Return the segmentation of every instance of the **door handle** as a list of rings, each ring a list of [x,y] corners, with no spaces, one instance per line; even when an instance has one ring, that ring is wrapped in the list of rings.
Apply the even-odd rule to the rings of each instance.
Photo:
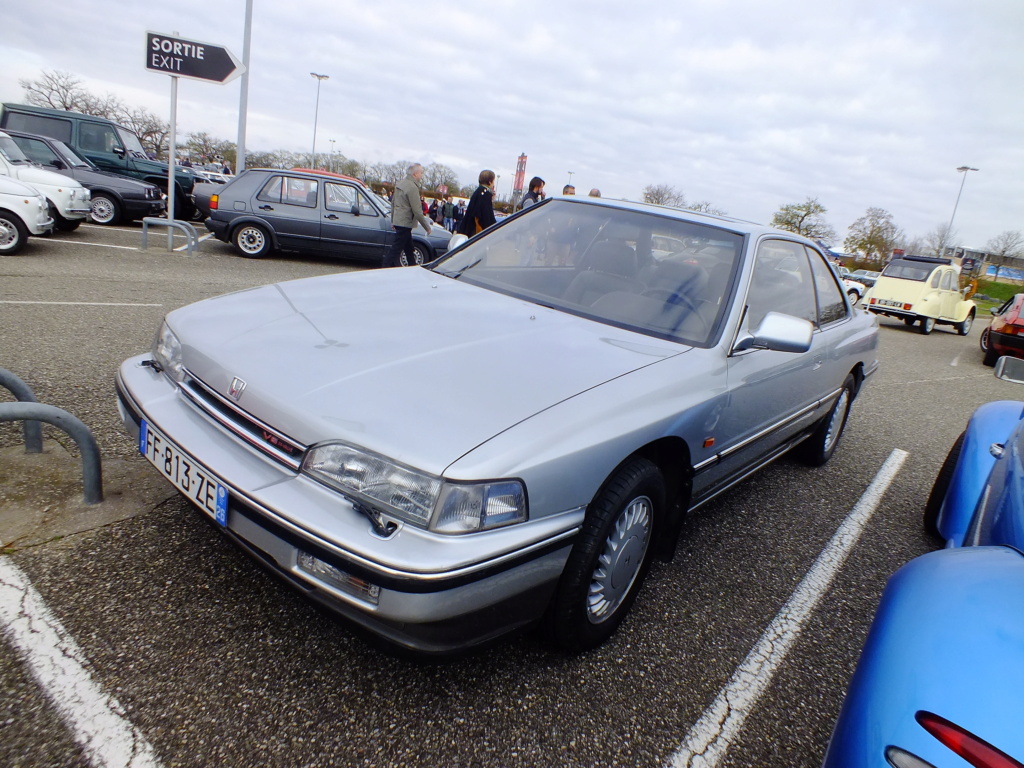
[[[260,210],[264,210],[271,211],[275,209],[272,206],[268,205],[262,205],[258,207]]]
[[[332,213],[333,214],[328,214],[324,217],[325,219],[336,220],[340,218],[336,215]]]

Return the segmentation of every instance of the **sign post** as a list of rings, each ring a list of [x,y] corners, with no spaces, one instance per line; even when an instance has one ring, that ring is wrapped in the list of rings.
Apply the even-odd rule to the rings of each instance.
[[[145,69],[171,76],[171,93],[168,174],[168,221],[174,221],[175,207],[176,127],[177,85],[179,77],[223,84],[241,75],[246,69],[227,48],[214,44],[181,38],[176,33],[169,35],[147,31],[146,60]],[[173,250],[173,227],[168,227],[168,249]]]

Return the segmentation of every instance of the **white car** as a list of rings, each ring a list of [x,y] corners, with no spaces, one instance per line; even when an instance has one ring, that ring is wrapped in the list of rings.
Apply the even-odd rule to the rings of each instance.
[[[29,235],[43,235],[50,231],[54,223],[49,214],[46,198],[36,190],[16,180],[0,175],[0,255],[13,255],[22,249]]]
[[[76,229],[91,211],[91,193],[80,182],[55,172],[46,170],[31,161],[7,133],[0,131],[0,175],[15,179],[36,189],[44,195],[49,204],[50,213],[58,230],[69,231]]]

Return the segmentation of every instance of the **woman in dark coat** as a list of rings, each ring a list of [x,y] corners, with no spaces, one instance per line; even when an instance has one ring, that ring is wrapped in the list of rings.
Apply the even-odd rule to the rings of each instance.
[[[483,170],[479,176],[479,186],[470,199],[461,223],[457,231],[470,237],[496,223],[493,205],[495,174],[492,170]]]

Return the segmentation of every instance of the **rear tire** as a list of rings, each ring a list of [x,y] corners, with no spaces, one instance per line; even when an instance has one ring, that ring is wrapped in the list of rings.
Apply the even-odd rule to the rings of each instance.
[[[113,197],[102,193],[92,196],[90,217],[94,223],[107,226],[115,225],[120,223],[122,216],[120,205]]]
[[[973,323],[975,315],[973,310],[971,310],[965,320],[955,326],[957,333],[962,336],[966,336],[969,332]]]
[[[0,211],[0,255],[13,255],[22,250],[29,236],[29,232],[20,218],[13,214]]]
[[[546,617],[547,627],[553,641],[563,649],[575,652],[597,647],[612,635],[629,611],[649,569],[655,537],[665,510],[666,488],[664,479],[658,467],[646,458],[634,457],[619,468],[590,504],[580,534],[570,554]]]
[[[904,324],[909,327],[914,325],[916,319],[912,317],[904,317],[902,319]]]
[[[272,249],[272,244],[268,232],[261,226],[254,224],[244,224],[237,228],[232,237],[233,244],[242,256],[249,258],[260,258],[269,254]]]
[[[927,335],[931,334],[935,327],[936,323],[935,318],[925,317],[920,318],[920,331],[923,335]]]
[[[965,433],[961,433],[955,441],[941,467],[932,488],[924,510],[923,520],[925,532],[937,540],[942,538],[937,525],[939,513],[948,492],[952,477],[960,456],[965,438]]]
[[[413,242],[413,261],[411,265],[405,251],[402,251],[400,255],[400,265],[403,266],[421,265],[430,261],[430,259],[425,247],[418,243]]]
[[[801,446],[803,459],[812,466],[822,466],[829,460],[835,451],[846,424],[856,389],[856,381],[852,375],[848,375],[843,384],[843,388],[829,412],[820,422],[810,437]]]

